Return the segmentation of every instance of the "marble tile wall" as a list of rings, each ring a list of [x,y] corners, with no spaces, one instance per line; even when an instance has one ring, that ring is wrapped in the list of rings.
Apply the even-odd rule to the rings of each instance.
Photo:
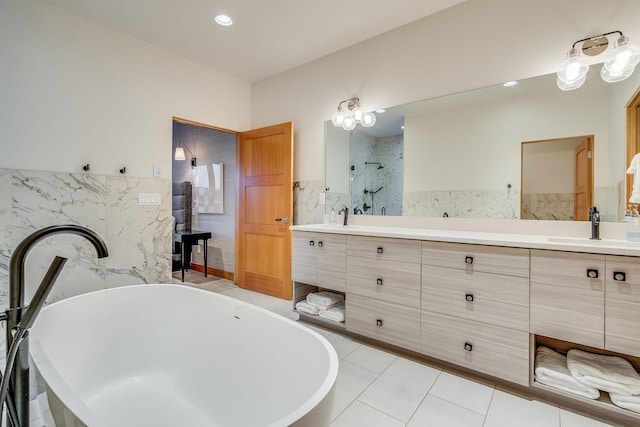
[[[28,254],[25,269],[25,294],[27,301],[31,298],[55,255],[69,258],[48,299],[54,301],[98,289],[141,283],[169,283],[171,278],[171,242],[170,197],[171,185],[170,180],[104,176],[82,173],[74,174],[54,172],[0,169],[0,309],[7,307],[9,261],[13,250],[25,237],[39,229],[51,225],[72,223],[88,227],[102,236],[109,248],[110,256],[104,259],[97,259],[93,247],[85,240],[77,236],[58,235],[42,240]],[[145,206],[138,205],[138,192],[161,193],[161,205]]]
[[[574,221],[574,193],[534,193],[532,194],[524,194],[522,198],[522,219],[555,220]]]
[[[508,190],[488,191],[465,190],[459,191],[435,191],[404,193],[403,212],[405,216],[416,216],[439,217],[445,216],[456,218],[483,218],[506,219],[519,219],[520,207],[520,196],[518,190],[512,189]]]
[[[311,180],[307,181],[300,181],[295,183],[293,195],[294,203],[293,211],[294,215],[293,224],[298,225],[313,224],[322,223],[326,204],[331,203],[336,203],[336,200],[332,197],[331,201],[325,200],[325,206],[319,203],[319,194],[325,191],[325,184],[324,180]]]

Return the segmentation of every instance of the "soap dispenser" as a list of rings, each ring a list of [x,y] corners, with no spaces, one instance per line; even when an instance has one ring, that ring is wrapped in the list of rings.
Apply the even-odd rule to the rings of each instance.
[[[337,225],[337,217],[335,211],[336,210],[332,208],[329,217],[329,224],[332,225]]]

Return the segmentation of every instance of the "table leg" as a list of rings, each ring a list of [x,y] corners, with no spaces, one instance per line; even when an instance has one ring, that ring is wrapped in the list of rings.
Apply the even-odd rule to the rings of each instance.
[[[204,239],[204,276],[207,277],[208,270],[207,266],[208,250],[207,239]]]
[[[182,241],[180,242],[181,256],[181,266],[182,282],[184,282],[185,262],[185,258],[186,256],[184,242]]]

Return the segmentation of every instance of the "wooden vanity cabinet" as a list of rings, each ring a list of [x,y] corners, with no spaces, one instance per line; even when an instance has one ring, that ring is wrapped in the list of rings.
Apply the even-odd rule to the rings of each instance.
[[[346,235],[337,234],[294,231],[292,238],[292,278],[294,282],[300,282],[337,291],[344,292],[346,285]]]
[[[605,300],[605,330],[604,341],[606,350],[640,357],[640,262],[637,257],[615,256],[606,255]]]
[[[535,334],[603,349],[605,342],[604,336],[605,318],[605,279],[606,275],[604,255],[543,250],[531,250],[531,326],[530,331]]]
[[[529,249],[524,249],[424,241],[422,248],[421,353],[523,385],[529,385]]]
[[[346,330],[418,352],[420,345],[420,241],[416,240],[357,236],[349,236],[347,240],[347,295],[345,299]]]

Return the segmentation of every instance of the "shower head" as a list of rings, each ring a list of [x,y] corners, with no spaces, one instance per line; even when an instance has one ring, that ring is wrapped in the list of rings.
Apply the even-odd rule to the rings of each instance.
[[[382,169],[384,168],[381,164],[380,162],[365,162],[365,165],[378,165],[378,168],[376,169]]]

